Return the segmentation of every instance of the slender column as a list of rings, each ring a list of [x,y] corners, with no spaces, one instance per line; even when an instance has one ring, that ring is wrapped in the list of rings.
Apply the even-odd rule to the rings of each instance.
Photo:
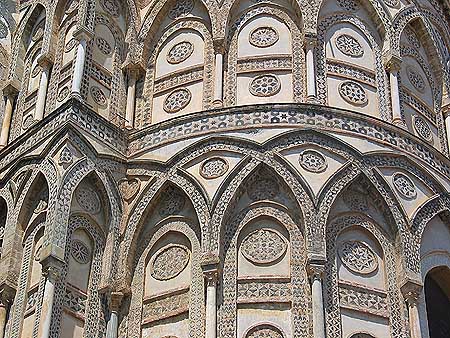
[[[110,311],[111,311],[109,320],[107,324],[106,338],[117,338],[118,336],[118,314],[123,296],[123,294],[114,292],[112,294],[111,292],[110,307]]]
[[[324,270],[324,266],[323,262],[319,263],[309,263],[308,270],[311,281],[312,306],[313,320],[313,334],[314,338],[325,338],[325,322],[324,313],[323,294],[322,279]]]
[[[389,75],[390,93],[391,98],[392,116],[392,123],[401,127],[406,127],[406,126],[402,118],[400,101],[399,84],[398,78],[401,67],[401,59],[398,57],[392,55],[385,61],[385,65]]]
[[[125,127],[129,129],[132,129],[134,125],[135,101],[137,99],[135,98],[136,88],[136,82],[138,74],[139,73],[135,70],[132,69],[128,70],[128,78],[127,97],[126,114],[126,118]]]
[[[317,97],[316,86],[316,81],[315,62],[314,58],[316,42],[317,40],[315,36],[305,36],[305,41],[306,67],[306,73],[307,79],[306,83],[307,87],[307,102],[315,102]]]
[[[51,66],[51,62],[47,58],[43,58],[38,60],[39,63],[42,69],[40,77],[40,81],[37,98],[36,105],[35,116],[35,120],[39,121],[43,119],[47,93],[49,75]]]
[[[51,319],[53,307],[55,290],[55,286],[59,278],[60,274],[60,268],[61,264],[54,259],[48,257],[49,261],[43,262],[43,274],[46,278],[40,319],[38,333],[38,338],[48,338],[50,334]]]
[[[10,131],[12,114],[15,95],[9,94],[10,95],[6,95],[6,102],[5,111],[0,137],[0,149],[6,146],[8,142],[9,134]]]
[[[217,338],[217,284],[219,272],[218,268],[219,266],[219,260],[217,256],[211,253],[204,257],[202,263],[202,267],[206,285],[206,337],[211,338]]]
[[[408,308],[409,323],[410,335],[411,338],[422,338],[419,315],[419,309],[418,304],[422,288],[422,286],[417,283],[411,281],[407,281],[401,288],[401,290],[406,301]]]
[[[443,114],[445,121],[445,125],[447,142],[448,148],[450,152],[450,103],[442,107]]]
[[[7,317],[8,309],[10,306],[14,297],[14,293],[15,293],[13,289],[5,286],[4,285],[1,292],[0,301],[0,338],[4,338],[5,334],[6,325],[7,321]]]
[[[79,39],[79,44],[77,50],[74,69],[74,73],[72,83],[72,95],[81,96],[81,88],[84,70],[85,61],[86,55],[86,50],[87,40],[84,36]]]
[[[222,43],[218,43],[216,47],[215,56],[215,65],[214,88],[214,95],[213,102],[215,106],[221,106],[223,102],[223,60],[224,50],[222,46]]]

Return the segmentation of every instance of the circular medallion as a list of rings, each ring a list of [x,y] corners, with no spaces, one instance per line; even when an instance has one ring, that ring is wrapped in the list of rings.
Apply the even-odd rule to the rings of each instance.
[[[114,17],[119,17],[120,13],[120,6],[118,2],[114,0],[101,0],[101,2],[100,2],[103,9],[109,14]]]
[[[164,217],[176,214],[180,212],[184,208],[185,202],[185,197],[179,192],[173,188],[169,188],[162,196],[159,205],[160,205],[159,212],[160,216]]]
[[[416,197],[417,196],[417,192],[415,186],[413,182],[409,177],[402,173],[398,172],[393,175],[393,183],[395,188],[400,195],[408,199],[412,199]]]
[[[172,64],[177,64],[182,62],[189,58],[192,54],[194,49],[194,47],[191,43],[187,41],[183,41],[183,42],[178,43],[173,46],[168,53],[166,57],[167,61]]]
[[[361,106],[367,103],[367,96],[364,88],[359,84],[353,81],[346,81],[339,84],[339,93],[342,98],[347,102],[353,105]]]
[[[378,267],[378,261],[376,256],[372,249],[364,243],[359,241],[346,241],[339,246],[338,251],[339,256],[342,262],[346,268],[353,272],[360,274],[369,274],[374,272]]]
[[[241,245],[241,251],[244,257],[251,262],[257,264],[269,264],[281,258],[284,254],[287,248],[287,245],[285,241],[277,231],[265,228],[266,229],[260,229],[250,233],[246,236]]]
[[[78,41],[75,39],[73,38],[69,40],[65,46],[64,49],[65,52],[70,52],[74,47],[78,45]]]
[[[254,78],[251,82],[249,88],[250,93],[255,96],[260,97],[267,97],[272,96],[278,93],[281,88],[281,84],[279,80],[275,75],[271,74],[264,74],[266,75],[261,75]]]
[[[217,178],[222,176],[227,172],[229,168],[228,164],[224,159],[217,157],[213,158],[211,158],[203,162],[200,168],[200,175],[205,178],[208,179],[212,179]]]
[[[364,52],[363,48],[359,41],[355,38],[354,37],[347,34],[340,34],[335,40],[335,44],[339,51],[348,56],[355,57],[359,57],[363,56]]]
[[[312,150],[305,150],[300,154],[299,159],[299,163],[302,167],[304,169],[311,172],[318,173],[325,171],[327,168],[327,162],[324,156],[320,153],[316,151]]]
[[[92,86],[90,90],[91,97],[92,97],[95,103],[102,107],[106,107],[107,105],[107,99],[102,89],[96,86]]]
[[[192,0],[178,0],[175,4],[173,8],[169,11],[169,18],[173,20],[189,15],[192,11],[194,7],[194,1]]]
[[[175,89],[175,90],[168,94],[164,101],[163,107],[166,112],[169,113],[174,113],[178,112],[183,109],[190,103],[191,99],[191,92],[186,88],[178,88],[180,89]]]
[[[274,28],[270,27],[259,27],[254,29],[250,32],[249,39],[250,42],[253,46],[261,48],[265,48],[273,45],[279,40],[279,36],[277,31]]]
[[[81,264],[86,264],[90,262],[91,256],[90,250],[86,244],[80,240],[77,239],[73,239],[71,243],[71,254],[75,261],[76,261]]]
[[[359,4],[357,0],[337,0],[338,5],[344,10],[353,12],[358,10],[359,8]]]
[[[29,129],[35,122],[33,114],[30,114],[26,116],[23,121],[23,129]]]
[[[63,87],[59,92],[57,98],[58,101],[61,102],[65,100],[68,96],[70,92],[69,88],[67,87]]]
[[[5,25],[3,21],[0,21],[0,39],[3,39],[7,37],[8,35],[8,29],[6,25]]]
[[[351,190],[344,192],[343,198],[344,202],[348,207],[350,209],[355,211],[364,212],[368,210],[369,208],[367,199],[366,195],[365,195],[360,192],[352,190]]]
[[[428,142],[432,142],[433,140],[433,136],[432,131],[429,125],[424,118],[421,117],[417,115],[413,117],[413,122],[414,128],[417,134],[423,139]]]
[[[90,213],[95,214],[99,213],[101,208],[101,204],[100,199],[97,193],[91,189],[86,187],[81,187],[76,190],[76,192],[75,196],[78,203],[81,207],[83,209],[87,212]]]
[[[140,189],[141,185],[141,181],[137,178],[130,178],[128,179],[126,178],[119,181],[119,189],[121,192],[125,200],[130,201],[137,195]]]
[[[106,39],[105,39],[101,37],[97,37],[95,40],[97,46],[100,51],[105,55],[110,55],[112,51],[112,47],[111,46]]]
[[[409,65],[406,69],[407,74],[409,82],[420,92],[423,92],[425,89],[425,82],[423,78],[417,70],[410,66]]]
[[[186,247],[179,245],[170,245],[161,249],[156,253],[152,263],[150,272],[152,277],[157,280],[164,281],[172,279],[179,275],[186,267],[188,265],[190,258],[189,252]]]
[[[264,325],[259,325],[253,328],[246,334],[245,338],[282,338],[284,337],[281,331],[277,328],[271,325],[267,324],[262,324]]]
[[[256,181],[249,187],[248,192],[249,197],[253,200],[263,200],[272,199],[277,196],[279,191],[279,187],[276,181],[270,178],[263,178]]]
[[[38,76],[41,72],[42,68],[37,64],[33,69],[32,74],[31,73],[32,78],[34,78]]]

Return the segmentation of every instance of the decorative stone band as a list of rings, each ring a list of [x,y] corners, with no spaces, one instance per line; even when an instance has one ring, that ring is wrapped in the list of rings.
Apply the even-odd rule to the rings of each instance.
[[[238,284],[237,297],[237,303],[262,303],[266,302],[277,303],[284,303],[292,301],[292,291],[291,282],[282,280],[284,281],[260,281],[242,282]]]
[[[327,59],[327,73],[341,76],[350,79],[355,79],[359,81],[369,85],[375,87],[376,85],[375,73],[371,70],[360,68],[354,65],[340,61],[335,60]]]
[[[188,311],[189,309],[189,288],[186,289],[178,290],[172,293],[162,295],[152,298],[144,299],[143,312],[143,324],[145,324],[175,316]]]
[[[339,292],[340,306],[344,308],[387,318],[389,317],[389,312],[387,298],[387,294],[379,290],[369,289],[362,286],[352,284],[340,281],[339,284]]]
[[[203,78],[203,66],[197,66],[192,68],[186,69],[181,72],[171,73],[159,78],[155,82],[155,87],[154,92],[157,93],[171,89],[172,89],[181,85],[186,85],[186,84],[202,80]]]
[[[70,98],[42,122],[34,124],[29,130],[17,139],[9,146],[3,149],[0,154],[0,170],[12,165],[38,144],[51,137],[68,125],[72,125],[76,130],[83,130],[111,149],[120,156],[135,156],[142,152],[165,144],[195,136],[253,128],[305,128],[351,135],[382,143],[429,165],[450,178],[450,168],[448,159],[442,154],[425,142],[395,126],[375,118],[357,113],[334,108],[305,104],[296,104],[256,105],[200,112],[184,116],[149,127],[131,134],[128,140],[126,132],[117,127],[75,99]]]
[[[254,57],[250,59],[244,58],[238,60],[237,71],[238,73],[242,73],[260,71],[287,70],[292,70],[292,57],[289,55],[269,55],[271,56],[266,56],[255,58]]]

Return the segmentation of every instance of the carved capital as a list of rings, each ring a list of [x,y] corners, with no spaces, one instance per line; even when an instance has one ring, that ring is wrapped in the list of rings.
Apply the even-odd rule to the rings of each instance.
[[[122,69],[132,76],[136,76],[134,77],[137,78],[145,74],[145,68],[141,63],[137,63],[133,62],[129,59],[126,59],[124,63],[122,65]]]
[[[64,262],[53,256],[48,256],[41,260],[42,268],[42,274],[48,279],[55,281],[59,279],[61,275],[62,267],[64,263]]]
[[[218,39],[214,39],[213,42],[214,50],[215,54],[224,54],[226,50],[225,46],[225,42],[224,39],[220,38]]]
[[[120,308],[124,295],[122,292],[111,292],[110,297],[110,307],[111,311],[116,312],[118,312]]]
[[[5,284],[4,283],[1,287],[0,285],[0,307],[7,307],[13,302],[16,290],[10,286]]]
[[[4,96],[16,96],[18,93],[20,89],[20,84],[19,80],[15,79],[11,80],[9,80],[4,86],[2,90]]]
[[[94,32],[93,32],[86,27],[84,26],[78,26],[75,31],[74,30],[73,36],[76,40],[81,41],[81,40],[90,41],[94,36]]]
[[[210,253],[203,257],[201,265],[202,265],[203,274],[208,286],[214,286],[217,284],[219,273],[219,259],[216,254]]]
[[[52,55],[48,53],[44,54],[43,54],[38,57],[37,62],[42,68],[45,68],[50,69],[53,64],[53,59],[54,59]]]
[[[446,103],[446,104],[442,106],[442,111],[444,118],[448,118],[446,117],[450,116],[450,102]]]
[[[400,70],[401,68],[402,59],[400,56],[390,53],[386,53],[388,54],[383,55],[383,62],[386,69],[387,70],[391,72],[396,72]]]
[[[317,46],[318,42],[317,34],[313,33],[305,33],[304,38],[304,48],[307,49],[315,48]]]
[[[402,286],[401,287],[401,291],[408,305],[412,307],[417,305],[418,299],[420,298],[423,287],[423,286],[420,282],[416,281],[409,280],[405,282],[404,282]]]
[[[317,280],[321,280],[323,277],[325,269],[325,261],[309,261],[307,265],[307,271],[311,281]]]

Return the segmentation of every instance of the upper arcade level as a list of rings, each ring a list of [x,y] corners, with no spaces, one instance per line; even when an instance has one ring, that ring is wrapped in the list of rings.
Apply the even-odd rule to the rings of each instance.
[[[284,103],[288,104],[309,103],[355,112],[357,117],[369,116],[404,129],[444,154],[448,154],[448,142],[450,99],[450,33],[447,2],[434,0],[324,0],[316,4],[309,1],[261,0],[226,0],[222,2],[196,0],[154,1],[126,2],[115,0],[97,0],[94,7],[89,2],[80,0],[64,1],[59,0],[43,5],[37,1],[23,1],[17,6],[18,14],[10,13],[0,18],[0,36],[3,58],[9,62],[0,65],[5,101],[0,147],[4,147],[32,129],[35,124],[75,100],[121,129],[134,131],[141,135],[153,125],[194,114],[210,114],[211,110],[253,105]]]

